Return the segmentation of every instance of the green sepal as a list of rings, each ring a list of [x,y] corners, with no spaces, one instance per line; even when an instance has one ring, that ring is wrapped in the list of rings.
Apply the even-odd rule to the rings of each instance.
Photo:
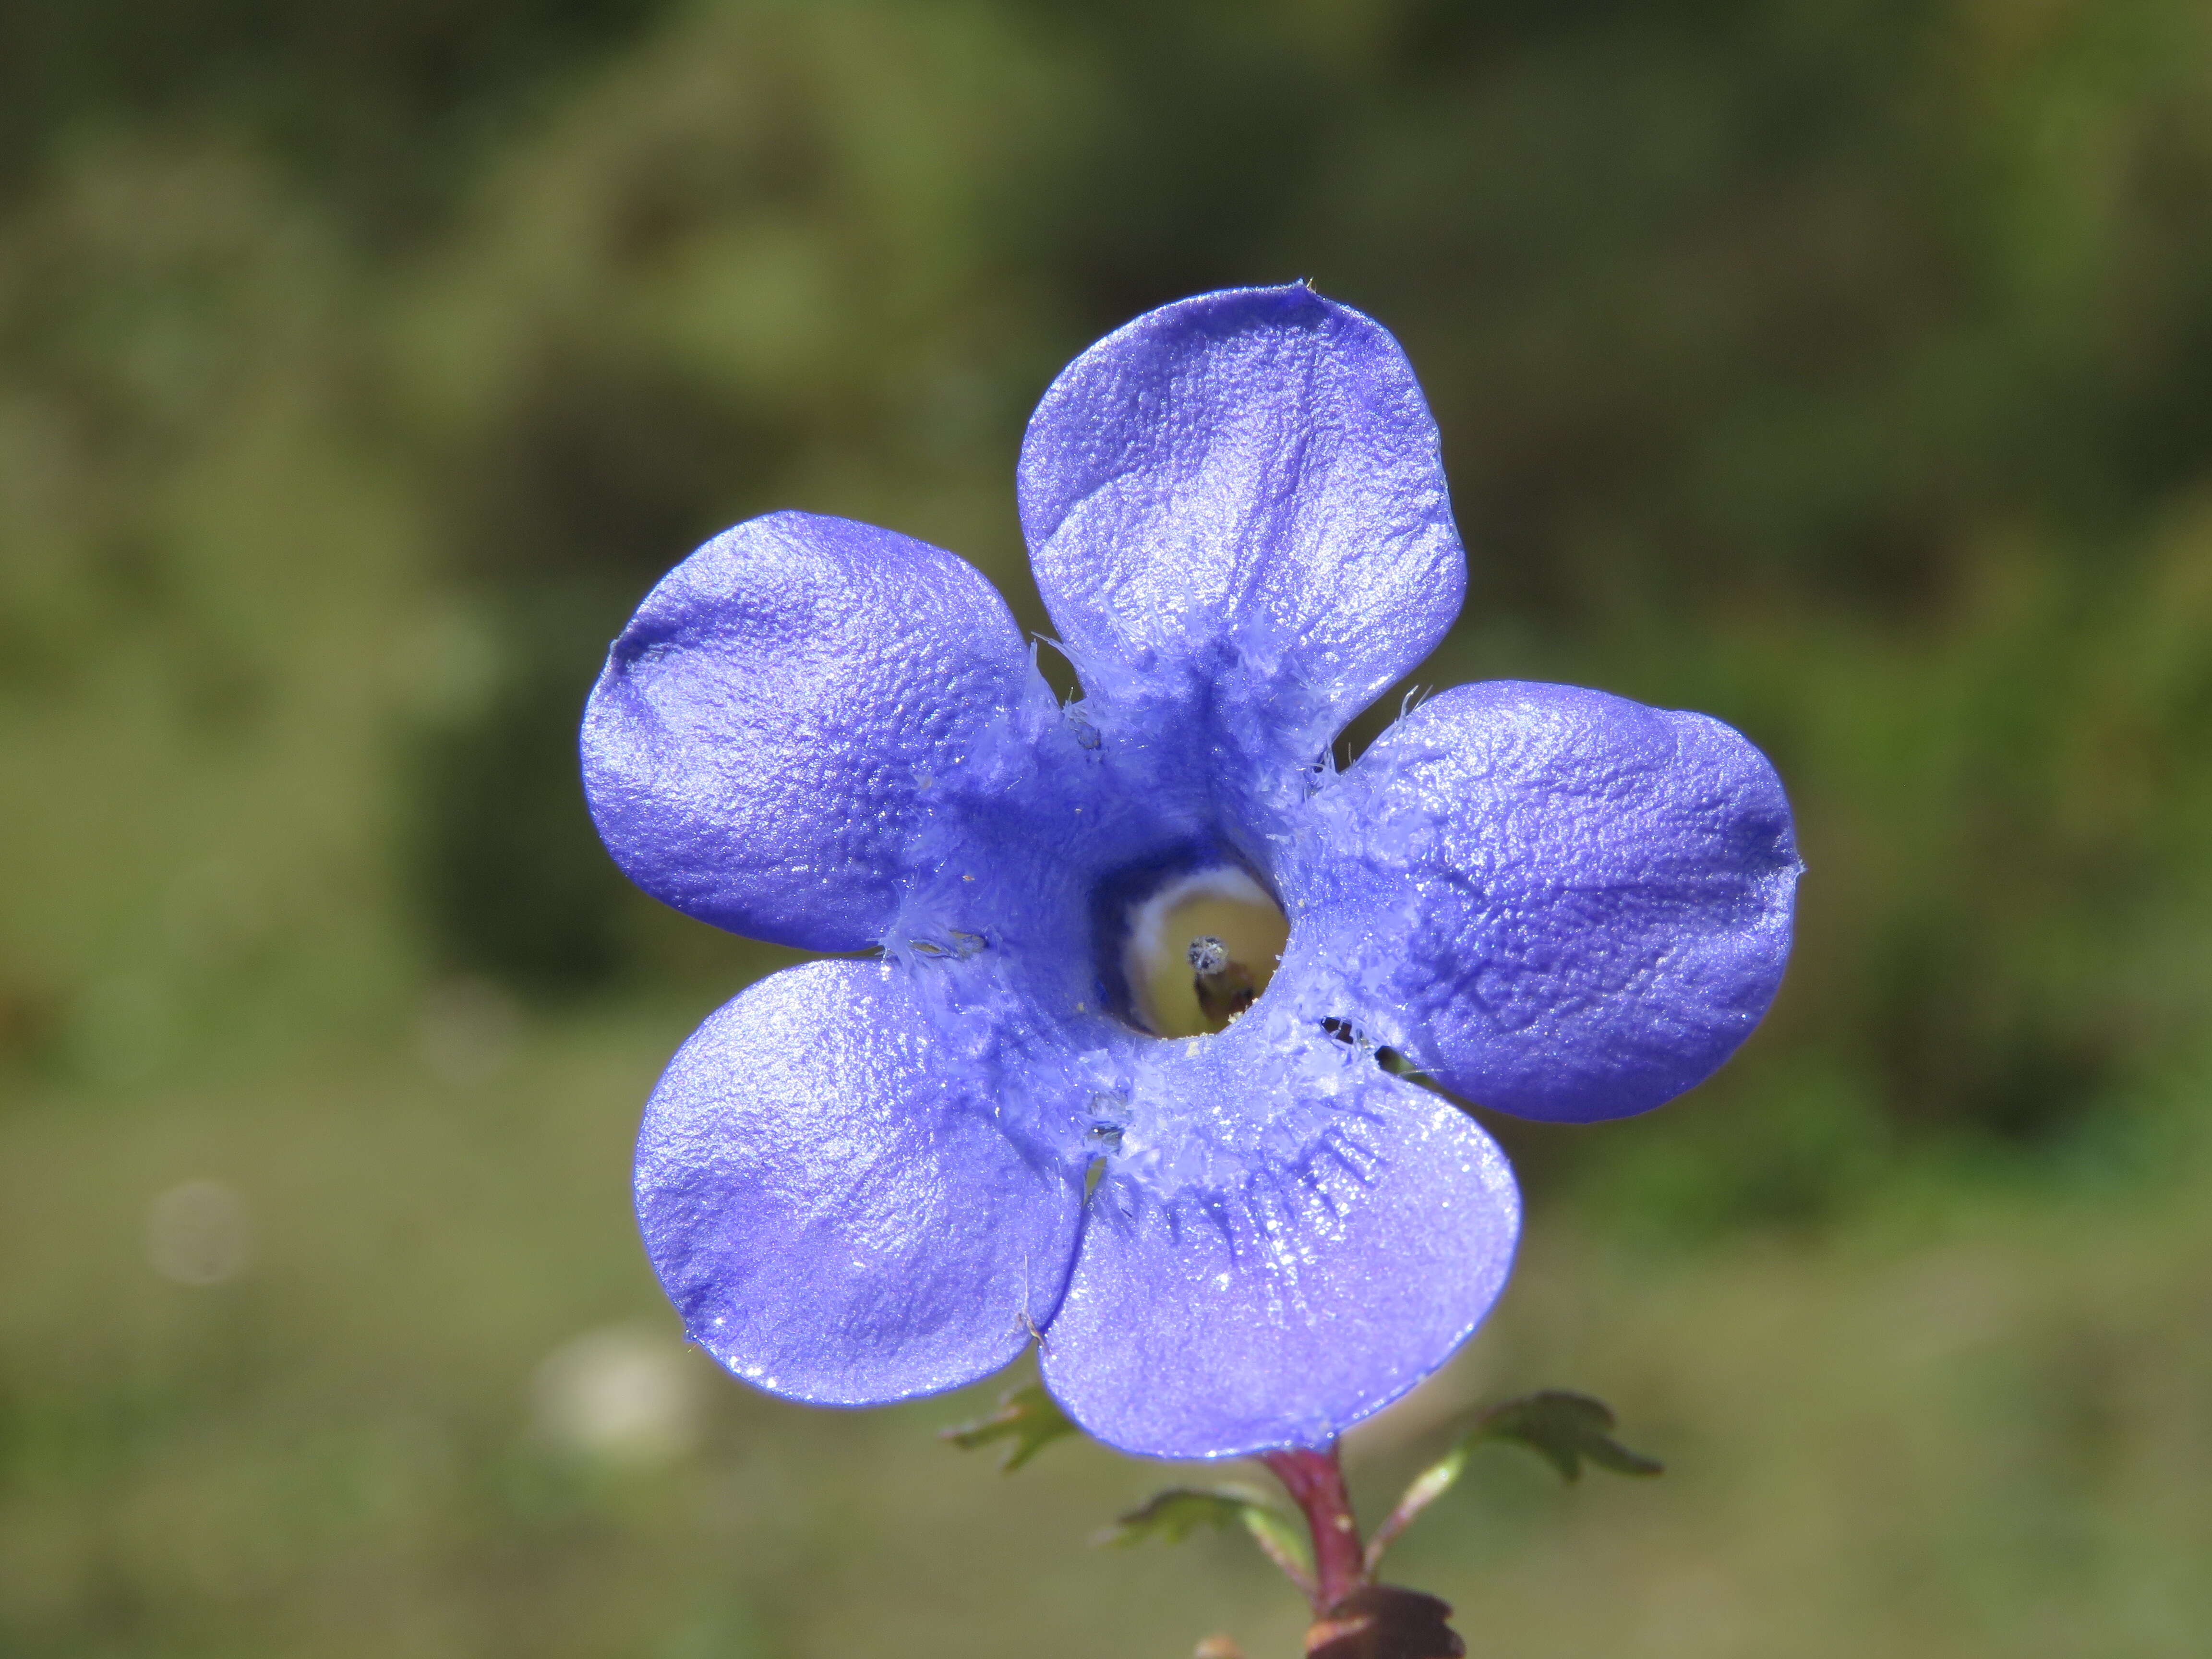
[[[1081,1431],[1040,1384],[1032,1382],[1007,1393],[994,1413],[972,1423],[940,1431],[940,1437],[963,1449],[975,1449],[1001,1439],[1009,1443],[1000,1468],[1008,1474],[1021,1467],[1051,1441]]]
[[[1150,1540],[1176,1544],[1203,1528],[1243,1526],[1269,1559],[1303,1589],[1310,1585],[1311,1571],[1304,1540],[1296,1522],[1259,1495],[1244,1487],[1227,1486],[1209,1489],[1171,1488],[1158,1492],[1138,1508],[1122,1515],[1093,1540],[1099,1544],[1127,1547]]]

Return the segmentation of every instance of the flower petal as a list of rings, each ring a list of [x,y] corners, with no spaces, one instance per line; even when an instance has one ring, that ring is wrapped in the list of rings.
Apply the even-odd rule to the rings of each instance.
[[[654,1265],[690,1336],[737,1376],[785,1397],[828,1405],[879,1404],[961,1386],[1007,1364],[1054,1311],[1072,1256],[1080,1206],[1079,1179],[1047,1150],[1020,1145],[1000,1121],[996,1079],[974,1065],[946,1063],[929,1021],[897,974],[878,963],[821,960],[770,975],[713,1015],[676,1056],[649,1102],[637,1152],[636,1192],[641,1228]]]
[[[1590,690],[1517,681],[1455,687],[1395,723],[1321,802],[1323,837],[1316,887],[1330,896],[1292,947],[1309,970],[1340,986],[1345,1014],[1376,1040],[1401,1047],[1445,1086],[1480,1103],[1532,1118],[1594,1121],[1655,1107],[1709,1076],[1756,1026],[1778,986],[1788,953],[1798,861],[1788,802],[1771,764],[1734,729],[1700,714],[1660,710]]]
[[[1210,294],[1152,311],[1096,344],[1066,368],[1042,398],[1024,438],[1019,476],[1021,513],[1041,594],[1095,697],[1121,667],[1193,699],[1226,694],[1260,704],[1301,762],[1437,642],[1458,613],[1466,562],[1452,521],[1434,424],[1407,359],[1389,332],[1364,315],[1297,285]]]
[[[586,790],[601,837],[633,880],[676,908],[733,931],[806,949],[859,950],[880,939],[895,910],[907,852],[933,787],[997,721],[1045,692],[1011,616],[988,580],[954,555],[900,534],[844,520],[786,512],[743,523],[702,546],[654,588],[614,646],[586,712],[581,739]]]
[[[1270,1031],[1267,1055],[1236,1041],[1242,1020],[1184,1069],[1180,1086],[1190,1095],[1240,1090],[1242,1110],[1275,1121],[1241,1159],[1216,1158],[1199,1179],[1158,1180],[1120,1160],[1093,1195],[1068,1293],[1041,1347],[1044,1381],[1072,1416],[1093,1436],[1133,1455],[1201,1459],[1323,1443],[1401,1395],[1442,1363],[1484,1318],[1506,1280],[1519,1227],[1518,1196],[1504,1153],[1458,1107],[1384,1073],[1369,1054],[1311,1030],[1293,1047]],[[1304,1119],[1316,1127],[1284,1146],[1279,1132]]]

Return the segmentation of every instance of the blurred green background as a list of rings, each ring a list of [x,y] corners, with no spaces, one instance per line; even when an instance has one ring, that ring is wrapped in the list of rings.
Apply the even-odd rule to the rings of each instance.
[[[578,799],[572,731],[605,641],[662,569],[724,524],[785,505],[875,520],[964,552],[1042,629],[1012,513],[1012,462],[1027,409],[1062,362],[1139,309],[1205,288],[1305,276],[1398,332],[1434,401],[1474,569],[1464,623],[1417,678],[1554,678],[1720,714],[1771,752],[1795,794],[1809,869],[1792,975],[1766,1027],[1714,1082],[1652,1118],[1586,1131],[1505,1129],[1533,1199],[1522,1273],[1466,1358],[1354,1448],[1354,1487],[1375,1510],[1458,1403],[1554,1382],[1604,1395],[1669,1476],[1569,1488],[1498,1450],[1404,1545],[1394,1576],[1445,1595],[1484,1655],[2196,1656],[2212,1647],[2212,10],[2199,0],[1021,0],[680,5],[670,0],[13,0],[0,10],[0,1654],[22,1656],[811,1659],[836,1654],[1175,1656],[1221,1629],[1261,1656],[1295,1651],[1299,1609],[1240,1539],[1120,1553],[1085,1540],[1172,1472],[1062,1445],[1010,1480],[932,1437],[994,1392],[872,1414],[817,1413],[750,1395],[683,1348],[630,1234],[627,1143],[657,1067],[702,1014],[780,957],[656,910],[606,864]]]

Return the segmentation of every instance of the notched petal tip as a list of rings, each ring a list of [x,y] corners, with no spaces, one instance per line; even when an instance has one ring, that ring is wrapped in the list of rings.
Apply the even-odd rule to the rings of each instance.
[[[586,795],[604,842],[633,881],[678,909],[736,932],[802,948],[855,951],[878,939],[896,903],[905,848],[934,780],[974,732],[1046,694],[1011,617],[988,580],[954,555],[909,538],[848,520],[788,512],[745,522],[705,544],[657,585],[615,644],[586,708],[580,740]]]

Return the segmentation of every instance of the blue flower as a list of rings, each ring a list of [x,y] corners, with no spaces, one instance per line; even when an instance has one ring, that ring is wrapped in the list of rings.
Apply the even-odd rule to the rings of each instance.
[[[1526,1117],[1585,1121],[1648,1109],[1709,1075],[1761,1018],[1784,969],[1797,861],[1785,796],[1761,754],[1718,721],[1559,685],[1505,682],[1457,687],[1407,713],[1341,775],[1328,757],[1342,725],[1436,646],[1459,612],[1465,574],[1430,414],[1403,352],[1371,319],[1297,286],[1204,295],[1142,317],[1079,356],[1047,392],[1024,441],[1018,501],[1037,582],[1085,693],[1060,707],[998,593],[957,556],[882,528],[790,512],[747,521],[704,545],[659,583],[613,647],[582,728],[587,794],[606,846],[640,885],[688,915],[760,939],[873,959],[823,959],[770,975],[714,1014],[674,1058],[647,1104],[635,1176],[643,1237],[692,1337],[738,1376],[790,1399],[843,1406],[887,1402],[971,1382],[1038,1340],[1045,1383],[1084,1428],[1131,1453],[1202,1458],[1323,1443],[1436,1369],[1485,1317],[1509,1274],[1520,1205],[1505,1158],[1464,1110],[1377,1063],[1392,1048],[1457,1095]],[[1210,884],[1267,896],[1290,921],[1279,967],[1255,1002],[1218,1034],[1153,1036],[1124,950],[1149,901]]]

